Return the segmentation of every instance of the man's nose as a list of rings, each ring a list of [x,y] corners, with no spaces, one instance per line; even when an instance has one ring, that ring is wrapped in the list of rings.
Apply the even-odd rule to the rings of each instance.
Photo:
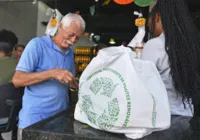
[[[75,43],[77,41],[77,37],[76,36],[72,36],[74,37],[71,37],[70,41],[73,43]]]

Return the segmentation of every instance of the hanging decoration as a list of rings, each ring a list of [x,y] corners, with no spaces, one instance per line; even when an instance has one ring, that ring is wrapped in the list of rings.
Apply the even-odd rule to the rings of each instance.
[[[56,10],[53,11],[52,19],[50,21],[50,26],[54,27],[55,25],[56,27],[57,21],[56,17],[57,15]]]
[[[92,42],[94,34],[95,33],[92,33],[89,35],[89,38]]]
[[[154,2],[154,0],[134,0],[134,2],[137,6],[142,7],[146,7],[152,5]]]
[[[50,21],[50,24],[52,27],[56,26],[57,22],[57,20],[58,19],[54,18]]]
[[[138,28],[138,31],[131,41],[128,45],[129,47],[136,48],[139,44],[139,47],[142,43],[143,45],[143,40],[145,36],[146,33],[145,28],[146,20],[147,19],[143,18],[143,14],[136,11],[134,11],[134,15],[138,16],[138,17],[135,21],[135,26],[139,27]]]
[[[95,35],[94,38],[97,42],[98,41],[100,40],[100,36],[99,35]]]
[[[93,16],[95,13],[95,5],[91,6],[90,7],[90,14]]]
[[[122,5],[126,5],[131,3],[135,0],[114,0],[115,3]]]
[[[104,0],[103,5],[108,5],[111,1],[112,0]]]
[[[145,26],[146,22],[146,19],[144,18],[138,18],[135,20],[135,24],[137,27],[141,26]]]
[[[146,7],[152,5],[154,2],[154,0],[114,0],[115,3],[122,5],[126,5],[131,3],[134,2],[137,6],[142,7]],[[107,5],[112,1],[110,0],[104,0],[103,4],[101,5]],[[97,0],[96,2],[98,2]]]
[[[109,44],[115,44],[116,43],[114,39],[115,38],[110,38]]]
[[[52,15],[48,23],[45,33],[47,35],[54,36],[57,31],[58,27],[63,16],[57,9],[51,9],[52,11]]]
[[[53,13],[54,10],[50,8],[48,8],[46,12],[46,16],[50,17],[51,15],[52,17]]]

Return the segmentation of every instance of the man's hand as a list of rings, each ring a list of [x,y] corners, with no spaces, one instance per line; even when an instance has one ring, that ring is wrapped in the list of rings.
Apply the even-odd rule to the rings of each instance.
[[[70,87],[75,89],[78,88],[78,82],[75,80],[77,79],[73,80],[73,81],[69,83]]]
[[[70,71],[62,69],[53,69],[54,74],[54,78],[63,84],[68,83],[69,83],[70,87],[74,88],[78,88],[78,84],[75,77],[74,76]]]

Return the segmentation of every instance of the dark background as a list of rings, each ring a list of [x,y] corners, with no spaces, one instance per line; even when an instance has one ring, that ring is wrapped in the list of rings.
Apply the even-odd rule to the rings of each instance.
[[[69,12],[73,12],[80,11],[81,16],[85,19],[86,23],[86,32],[93,33],[97,34],[101,36],[101,40],[100,41],[107,44],[108,43],[110,38],[114,38],[117,43],[117,45],[121,45],[122,41],[126,41],[128,44],[130,41],[136,33],[137,32],[137,28],[135,27],[134,22],[135,18],[138,18],[132,13],[135,11],[141,11],[144,15],[146,18],[148,15],[149,8],[148,7],[144,8],[139,7],[132,3],[128,5],[121,5],[117,4],[112,0],[111,1],[108,5],[102,5],[104,0],[100,0],[96,3],[95,0],[42,0],[52,8],[57,8],[63,15],[67,14]],[[200,0],[187,0],[191,13],[196,24],[199,28],[200,30]],[[96,7],[96,11],[94,16],[91,16],[90,13],[89,7],[93,5],[97,6]]]

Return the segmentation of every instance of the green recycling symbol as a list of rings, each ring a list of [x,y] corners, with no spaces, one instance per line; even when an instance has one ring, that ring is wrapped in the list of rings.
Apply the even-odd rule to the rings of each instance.
[[[125,116],[124,121],[122,127],[127,128],[130,120],[131,112],[131,100],[129,92],[124,79],[121,74],[116,71],[116,70],[109,68],[103,68],[91,74],[85,81],[80,84],[80,89],[79,91],[81,96],[80,97],[82,101],[79,105],[82,114],[83,111],[91,123],[97,126],[97,125],[103,130],[110,130],[115,124],[118,120],[120,113],[120,108],[119,106],[120,104],[118,99],[114,97],[113,93],[116,93],[115,90],[119,85],[123,87],[123,92],[119,94],[121,94],[125,96],[125,100],[124,104],[126,104],[126,109],[122,111],[125,111]],[[94,100],[92,103],[92,97],[95,96],[100,96],[106,97],[107,101],[108,102],[104,101],[102,102],[107,104],[107,107],[103,108],[99,109],[104,111],[101,112],[97,111],[95,112],[94,108],[93,107]],[[157,114],[156,109],[156,102],[154,97],[152,93],[151,95],[153,103],[152,118],[152,127],[155,128],[156,126],[156,118]],[[114,76],[118,78],[118,80],[114,80],[110,78],[106,77],[103,77],[99,76],[95,78],[95,76],[103,72],[108,72],[114,74]],[[86,81],[92,81],[88,83],[89,85],[90,95],[88,90],[87,93],[82,93],[82,88],[85,82],[88,82]],[[105,75],[109,74],[107,73],[108,74],[103,74]],[[118,81],[118,83],[115,82]]]
[[[82,108],[83,110],[86,114],[89,121],[94,124],[99,126],[101,128],[105,130],[108,130],[113,127],[114,123],[118,120],[119,113],[120,111],[118,102],[116,98],[112,100],[112,101],[108,103],[108,111],[109,113],[105,112],[107,111],[105,109],[102,114],[97,118],[97,114],[91,111],[89,111],[90,108],[94,108],[92,106],[92,104],[90,104],[91,99],[90,98],[88,95],[84,95],[83,97],[82,95],[83,101]]]
[[[103,93],[102,91],[101,95],[104,95],[108,97],[111,97],[113,92],[118,84],[113,85],[113,83],[112,79],[104,77],[99,77],[101,78],[96,78],[93,82],[90,87],[90,89],[95,95],[99,92],[102,87],[103,89]]]
[[[92,74],[87,78],[87,81],[91,80],[91,84],[89,85],[89,89],[91,94],[86,93],[81,96],[80,97],[82,101],[79,105],[81,109],[81,113],[84,112],[86,116],[91,123],[100,126],[98,127],[104,130],[108,130],[112,128],[118,120],[120,112],[119,102],[118,99],[113,96],[115,90],[119,85],[123,86],[124,90],[124,95],[126,98],[127,107],[125,119],[123,125],[123,127],[127,127],[127,125],[130,119],[131,109],[131,105],[130,96],[124,80],[122,76],[116,71],[112,69],[108,68],[104,68],[104,69],[99,70]],[[102,112],[95,112],[93,106],[92,97],[96,96],[100,96],[99,95],[104,97],[108,100],[105,107]],[[91,78],[102,72],[110,72],[112,73],[118,78],[120,82],[116,83],[116,81],[108,77],[102,77],[98,76],[97,78]],[[78,91],[81,91],[82,85],[85,83],[81,83],[80,90]]]
[[[89,111],[89,109],[93,108],[92,104],[91,97],[90,95],[85,95],[83,96],[82,97],[83,101],[82,108],[86,114],[89,121],[92,123],[97,125],[101,128],[105,130],[107,130],[113,127],[114,123],[118,120],[119,113],[120,111],[119,104],[117,98],[112,99],[109,103],[108,101],[108,105],[107,109],[108,111],[107,113],[105,108],[103,112],[97,119],[97,114],[96,114],[93,112]],[[100,91],[102,88],[103,90],[104,91],[99,94],[108,97],[112,97],[112,94],[118,84],[115,84],[114,86],[112,79],[105,77],[101,77],[95,79],[90,86],[90,89],[94,95],[97,95]]]

